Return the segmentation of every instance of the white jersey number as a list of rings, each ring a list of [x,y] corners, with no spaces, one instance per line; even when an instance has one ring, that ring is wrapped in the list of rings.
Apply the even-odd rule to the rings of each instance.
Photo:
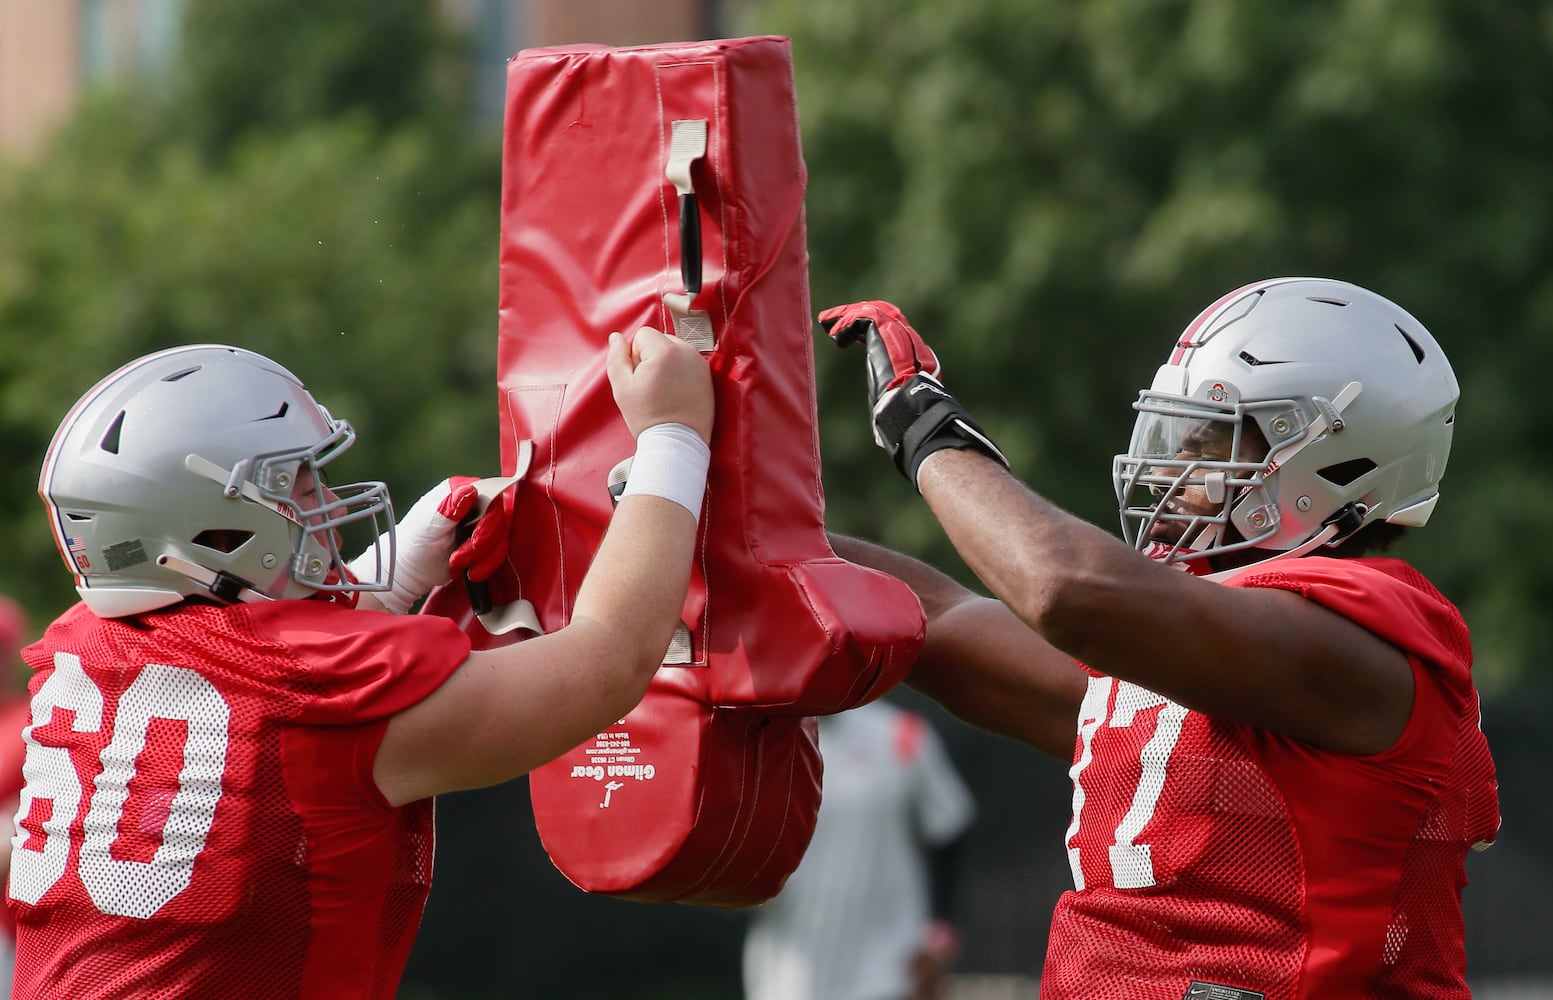
[[[1169,760],[1179,738],[1187,710],[1157,694],[1129,682],[1115,682],[1109,677],[1091,678],[1079,715],[1080,754],[1070,770],[1073,787],[1073,816],[1065,837],[1075,887],[1082,891],[1085,887],[1079,849],[1074,842],[1080,830],[1086,795],[1081,776],[1093,759],[1092,742],[1101,725],[1116,729],[1131,727],[1139,712],[1159,706],[1154,733],[1141,749],[1141,777],[1132,797],[1131,806],[1117,826],[1107,858],[1115,888],[1143,888],[1157,884],[1150,844],[1135,841],[1153,815],[1164,784]],[[1114,683],[1117,690],[1113,709],[1110,697]]]
[[[204,847],[220,797],[228,743],[230,708],[218,690],[204,676],[186,668],[149,663],[119,699],[111,741],[104,748],[83,825],[85,835],[77,863],[78,874],[97,908],[105,914],[146,919],[189,886],[195,859]],[[65,873],[70,855],[70,830],[82,807],[83,791],[77,767],[67,749],[39,744],[33,731],[50,724],[57,709],[72,712],[75,732],[100,732],[104,715],[104,695],[85,673],[78,657],[63,651],[55,654],[55,670],[33,698],[33,724],[22,732],[27,747],[23,768],[26,784],[19,804],[9,892],[16,899],[34,905]],[[152,720],[185,721],[187,731],[177,789],[160,833],[161,843],[150,862],[113,858],[112,850]],[[38,802],[52,803],[47,817],[42,823],[42,848],[22,847],[30,835],[22,827]]]

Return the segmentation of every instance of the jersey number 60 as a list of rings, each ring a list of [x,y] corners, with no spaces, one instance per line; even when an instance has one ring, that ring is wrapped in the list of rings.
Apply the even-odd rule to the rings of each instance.
[[[84,823],[84,839],[77,861],[78,876],[97,908],[106,914],[143,919],[150,917],[190,885],[195,858],[204,847],[221,794],[231,708],[209,680],[187,668],[148,663],[119,699],[110,743],[105,747]],[[24,732],[26,753],[23,770],[26,782],[18,812],[10,884],[11,898],[34,905],[64,875],[71,856],[70,835],[84,796],[77,769],[67,748],[39,744],[33,732],[51,723],[56,708],[73,712],[75,732],[97,732],[103,727],[104,695],[83,670],[79,656],[61,652],[55,654],[55,670],[33,698],[33,723]],[[111,854],[152,718],[188,722],[183,764],[155,855],[149,862],[116,858]],[[42,823],[42,850],[29,842],[23,825],[39,800],[52,801],[52,811]]]

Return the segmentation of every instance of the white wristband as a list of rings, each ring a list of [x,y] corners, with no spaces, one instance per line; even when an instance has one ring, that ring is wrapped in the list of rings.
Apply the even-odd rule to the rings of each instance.
[[[673,501],[686,508],[699,521],[710,458],[710,448],[700,435],[686,425],[675,423],[663,423],[646,428],[637,437],[635,453],[622,497],[641,494],[656,496]]]

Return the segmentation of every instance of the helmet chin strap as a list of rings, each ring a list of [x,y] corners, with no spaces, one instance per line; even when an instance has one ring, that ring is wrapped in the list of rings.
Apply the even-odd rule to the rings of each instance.
[[[157,565],[177,573],[191,580],[209,592],[213,597],[226,603],[268,601],[273,599],[254,589],[245,581],[223,571],[213,571],[171,552],[164,552],[156,558]]]
[[[1354,502],[1346,505],[1324,522],[1322,528],[1311,537],[1293,548],[1274,554],[1265,559],[1230,569],[1204,574],[1203,579],[1219,582],[1230,576],[1277,561],[1300,557],[1320,547],[1336,544],[1356,532],[1363,524],[1363,519],[1368,509],[1363,503]]]

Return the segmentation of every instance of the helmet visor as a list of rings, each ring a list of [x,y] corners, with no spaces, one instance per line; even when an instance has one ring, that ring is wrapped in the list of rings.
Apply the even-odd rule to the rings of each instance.
[[[1200,400],[1144,393],[1135,405],[1138,414],[1128,452],[1113,460],[1113,476],[1125,539],[1136,547],[1166,561],[1182,561],[1206,555],[1210,551],[1244,547],[1265,536],[1246,539],[1232,523],[1233,512],[1249,495],[1260,494],[1264,481],[1266,447],[1261,435],[1238,407],[1215,407]]]
[[[391,584],[392,560],[393,512],[386,485],[380,482],[359,482],[331,488],[326,482],[322,470],[354,443],[354,432],[346,421],[334,421],[329,435],[310,447],[255,456],[255,480],[261,494],[271,506],[303,529],[293,551],[291,578],[316,591],[384,590]],[[341,549],[341,529],[358,524],[367,530],[378,570],[373,579],[355,579],[345,569],[347,560]]]

